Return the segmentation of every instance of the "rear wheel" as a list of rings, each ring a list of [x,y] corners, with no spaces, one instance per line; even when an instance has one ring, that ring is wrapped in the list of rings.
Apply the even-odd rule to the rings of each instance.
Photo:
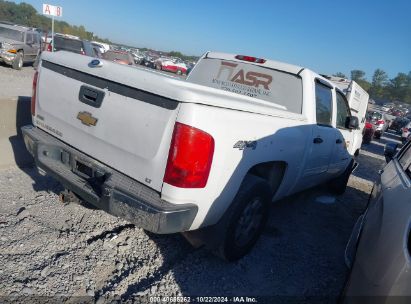
[[[182,75],[182,72],[179,68],[176,72],[177,75]]]
[[[18,51],[20,52],[17,52],[16,56],[13,61],[12,64],[12,68],[17,70],[21,70],[23,66],[23,59],[24,55],[22,51]]]
[[[234,200],[222,219],[223,223],[227,223],[224,230],[222,239],[215,249],[215,253],[220,257],[228,261],[234,261],[240,259],[252,249],[262,232],[268,218],[271,196],[271,189],[269,185],[264,179],[251,175],[247,175],[242,184]]]

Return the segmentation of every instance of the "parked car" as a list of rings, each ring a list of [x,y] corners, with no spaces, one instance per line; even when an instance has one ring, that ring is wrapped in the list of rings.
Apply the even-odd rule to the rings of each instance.
[[[119,51],[109,50],[102,55],[102,58],[108,60],[121,64],[126,65],[134,65],[134,59],[130,52],[124,51]]]
[[[343,303],[357,303],[361,304],[382,303],[408,303],[411,296],[411,218],[411,142],[409,142],[396,154],[396,144],[388,144],[385,149],[385,156],[389,162],[385,167],[374,185],[366,211],[358,220],[354,228],[347,246],[345,258],[348,266],[352,266],[344,291]]]
[[[54,50],[55,52],[63,50],[92,57],[100,57],[101,55],[93,46],[90,41],[83,40],[75,36],[69,35],[55,34],[53,40],[48,46],[47,50],[51,52],[53,43],[54,40]]]
[[[369,144],[374,136],[375,130],[376,129],[375,125],[368,121],[366,121],[365,126],[363,130],[363,139],[362,143],[365,144]]]
[[[370,111],[368,112],[367,113],[367,118],[366,116],[367,121],[375,125],[374,136],[375,138],[380,139],[382,135],[386,130],[388,126],[388,125],[384,119],[383,118],[383,113],[376,111]]]
[[[409,138],[411,134],[411,122],[407,123],[401,130],[402,132],[401,135],[401,140],[403,143],[407,141]]]
[[[389,127],[389,129],[394,131],[397,133],[402,133],[402,129],[411,121],[407,118],[403,117],[398,117],[394,119],[394,120]]]
[[[147,55],[145,55],[142,60],[140,64],[146,67],[148,67],[154,69],[156,68],[156,63],[155,65],[156,59],[154,57]]]
[[[40,34],[36,29],[8,23],[0,22],[0,62],[4,62],[5,64],[10,65],[14,69],[20,70],[23,66],[24,63],[34,63],[41,49],[41,39]]]
[[[144,55],[140,54],[142,53],[135,52],[130,53],[132,54],[134,61],[134,62],[136,65],[140,65],[142,62],[144,58]]]
[[[101,54],[105,53],[106,51],[110,50],[110,46],[109,44],[95,41],[91,41],[92,45],[98,48],[99,48]]]
[[[179,75],[186,74],[187,74],[187,67],[184,62],[180,59],[159,58],[155,63],[156,67],[156,69],[175,73]]]
[[[388,113],[392,115],[397,117],[401,117],[405,115],[405,112],[404,114],[403,110],[395,108],[396,109],[391,109]]]

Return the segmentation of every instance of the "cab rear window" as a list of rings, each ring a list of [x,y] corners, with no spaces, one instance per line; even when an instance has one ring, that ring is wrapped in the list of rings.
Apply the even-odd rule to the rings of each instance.
[[[245,64],[240,62],[209,58],[205,58],[198,62],[195,68],[188,78],[188,81],[199,84],[263,100],[272,103],[274,107],[295,113],[302,113],[302,81],[299,76],[281,71],[263,67],[252,64]]]

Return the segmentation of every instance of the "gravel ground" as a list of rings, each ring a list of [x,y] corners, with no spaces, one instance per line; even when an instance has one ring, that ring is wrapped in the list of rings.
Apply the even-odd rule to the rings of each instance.
[[[351,177],[346,193],[339,197],[330,196],[325,188],[319,187],[301,193],[273,205],[269,222],[263,235],[253,252],[236,263],[228,264],[213,256],[205,248],[193,249],[179,234],[165,236],[153,235],[99,210],[92,210],[76,204],[63,205],[58,199],[58,193],[63,189],[57,182],[33,168],[21,169],[13,168],[0,171],[0,256],[2,263],[0,270],[0,296],[9,298],[15,296],[49,296],[60,300],[70,296],[81,297],[91,300],[133,299],[150,296],[257,296],[260,303],[287,302],[292,299],[307,300],[313,299],[325,303],[335,300],[343,287],[347,272],[344,262],[344,250],[354,222],[365,207],[372,183],[364,172],[378,170],[374,161],[358,168],[356,175]],[[380,168],[384,160],[377,159]]]
[[[22,70],[13,70],[10,66],[0,63],[0,98],[14,97],[23,96],[31,96],[32,84],[33,76],[35,71],[31,65],[24,66]]]

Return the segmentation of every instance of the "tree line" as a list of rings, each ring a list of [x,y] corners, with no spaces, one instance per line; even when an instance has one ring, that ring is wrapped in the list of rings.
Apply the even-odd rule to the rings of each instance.
[[[371,82],[370,82],[365,79],[365,72],[361,70],[352,70],[350,73],[351,79],[355,81],[364,89],[370,94],[370,98],[377,100],[398,101],[407,103],[411,104],[411,70],[408,74],[400,72],[394,78],[390,79],[389,78],[386,72],[379,68],[374,71]],[[347,78],[347,76],[340,72],[337,73],[332,76]]]
[[[36,9],[31,5],[23,2],[18,4],[8,1],[0,0],[0,21],[5,21],[40,29],[44,32],[51,32],[51,19],[47,17],[37,13]],[[78,26],[70,24],[64,21],[55,20],[55,32],[66,34],[74,35],[87,40],[94,40],[112,44],[108,39],[104,39],[99,37],[92,32],[86,30],[83,25]]]

